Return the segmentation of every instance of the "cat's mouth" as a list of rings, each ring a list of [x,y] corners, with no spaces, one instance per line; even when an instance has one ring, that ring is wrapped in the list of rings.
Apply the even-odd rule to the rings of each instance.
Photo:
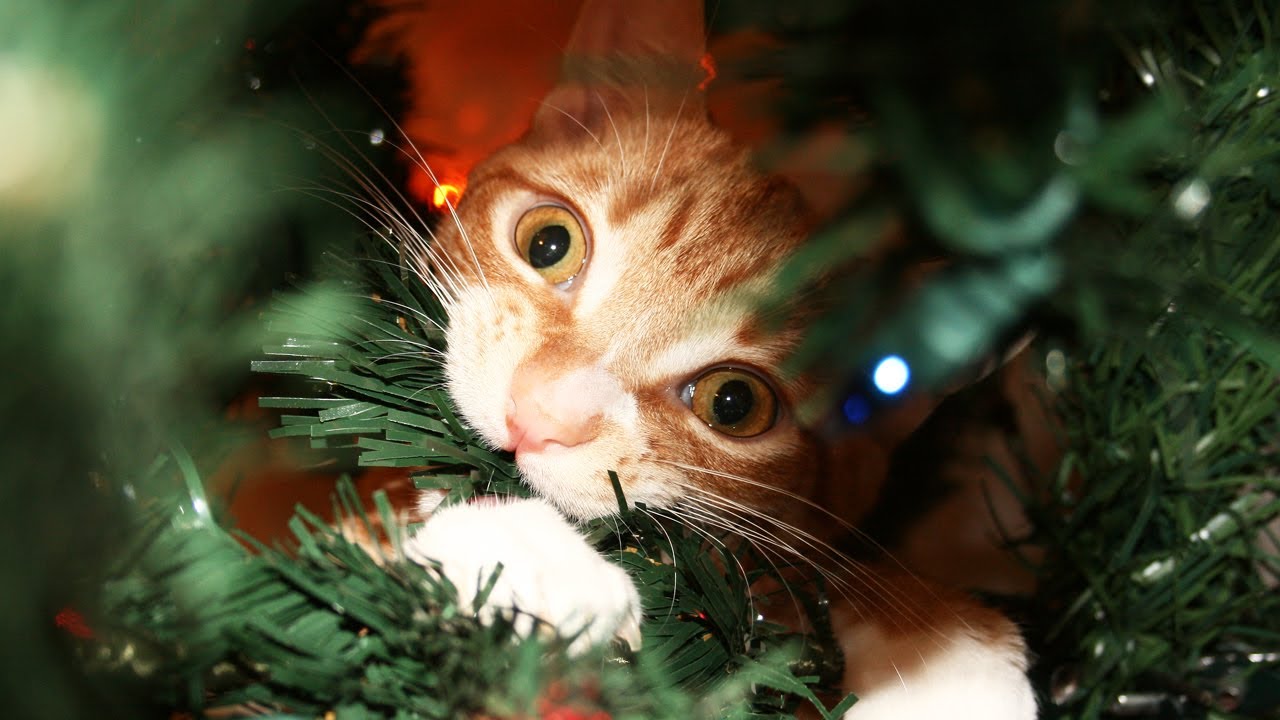
[[[517,464],[523,481],[539,496],[545,498],[567,515],[584,520],[614,513],[618,506],[606,468],[613,463],[601,463],[601,459],[588,452],[580,452],[562,446],[538,452],[517,452]]]

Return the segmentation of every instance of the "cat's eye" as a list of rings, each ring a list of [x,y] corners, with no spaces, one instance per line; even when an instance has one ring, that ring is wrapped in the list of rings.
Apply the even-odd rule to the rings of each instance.
[[[754,373],[739,368],[721,367],[705,372],[685,388],[681,397],[697,417],[719,432],[736,437],[752,437],[769,430],[775,423],[777,416],[777,399],[771,387]]]
[[[517,250],[523,259],[551,284],[558,285],[568,282],[578,274],[585,263],[587,251],[587,241],[582,227],[574,214],[566,208],[553,205],[542,205],[527,211],[517,223],[515,240]]]

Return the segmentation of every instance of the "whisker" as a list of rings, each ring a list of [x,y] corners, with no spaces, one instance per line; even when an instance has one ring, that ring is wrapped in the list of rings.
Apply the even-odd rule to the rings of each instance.
[[[326,187],[305,187],[295,189],[341,209],[346,212],[362,224],[373,234],[398,251],[402,250],[387,238],[388,231],[393,235],[396,227],[402,229],[412,242],[417,235],[394,210],[357,194]],[[450,302],[448,293],[444,292],[445,287],[437,282],[435,278],[419,274],[420,279],[427,285],[441,302],[446,304]],[[449,283],[449,289],[457,292],[457,281],[442,266],[444,280]],[[388,230],[374,225],[370,219],[381,216],[392,227]],[[362,208],[364,212],[356,212],[344,205],[333,200],[329,196],[341,198],[357,207]],[[433,252],[425,243],[421,243],[428,253]]]
[[[456,286],[451,278],[446,275],[443,280],[448,280],[451,284],[449,289],[440,284],[441,280],[433,277],[431,273],[423,274],[416,268],[411,268],[415,277],[422,281],[432,293],[433,297],[446,309],[454,302],[446,291]],[[401,271],[405,266],[401,263],[372,258],[363,260],[373,264],[382,264]],[[440,329],[443,333],[446,328],[429,316],[413,311]],[[394,248],[394,246],[386,237],[375,231],[383,241]],[[382,302],[394,307],[398,304],[384,298]],[[442,271],[447,269],[441,267]]]
[[[367,135],[366,131],[340,130],[300,79],[295,78],[301,90],[315,111],[342,140],[343,144],[363,162],[362,166],[313,133],[299,132],[302,136],[312,140],[335,165],[354,181],[368,200],[355,203],[376,208],[375,216],[379,215],[391,221],[391,227],[403,230],[403,244],[417,250],[422,256],[411,256],[408,265],[418,278],[428,285],[443,305],[450,306],[449,295],[441,290],[447,287],[454,295],[458,296],[461,277],[453,257],[435,252],[415,228],[419,228],[434,240],[430,225],[419,213],[416,206],[348,136],[354,134],[362,137]],[[372,94],[346,66],[330,57],[333,63],[373,104],[394,129],[397,136],[405,140],[403,144],[392,141],[387,143],[426,174],[437,189],[441,187],[439,179],[402,126],[377,97]],[[446,198],[446,205],[491,303],[497,304],[468,233],[457,214],[452,202]],[[370,225],[369,229],[394,248],[403,260],[406,256],[405,248]],[[433,280],[433,268],[443,279]]]
[[[419,348],[424,352],[433,353],[443,355],[442,351],[424,340],[386,336],[359,342],[354,345],[360,347],[370,344],[384,342],[392,342],[412,345]],[[431,318],[424,315],[423,319],[441,331],[445,330],[443,326]],[[358,316],[357,320],[376,329],[377,325],[372,321]],[[387,304],[394,305],[392,302]]]
[[[421,311],[406,304],[383,298],[377,302],[391,308],[402,311],[419,321],[429,325],[444,333],[446,327],[434,318]],[[439,352],[438,348],[423,342],[424,349],[428,349]]]
[[[665,145],[654,172],[649,189],[652,192],[660,175],[666,156],[670,149],[674,134],[679,125],[680,118],[688,97],[688,90],[686,90],[679,105],[669,133]]]
[[[619,130],[601,94],[597,91],[596,96],[601,104],[610,123],[614,132],[620,157],[620,161],[622,168],[622,176],[628,175],[628,171],[625,150]]]
[[[357,198],[353,192],[349,200],[377,208],[381,214],[393,220],[393,225],[403,228],[409,237],[417,236],[415,225],[430,233],[429,225],[418,212],[415,206],[391,181],[346,135],[354,133],[364,136],[364,131],[344,131],[337,128],[327,114],[312,100],[313,105],[334,131],[365,165],[372,168],[376,176],[371,176],[352,160],[315,134],[307,133],[302,134],[316,144],[328,159],[332,162],[358,185],[364,196]],[[391,142],[389,144],[406,157],[413,158],[400,144]],[[407,208],[411,217],[406,217],[400,208]],[[392,196],[383,190],[387,187],[391,188]],[[387,117],[394,124],[394,118]]]
[[[416,400],[418,395],[421,393],[434,390],[435,391],[443,391],[447,390],[445,383],[437,383],[427,384],[405,397],[408,400]]]
[[[908,569],[872,537],[840,516],[835,514],[811,500],[797,493],[746,477],[712,469],[658,458],[654,458],[654,461],[689,471],[702,473],[730,480],[779,494],[803,504],[837,523],[842,530],[853,533],[875,550],[892,560],[902,571],[919,581]],[[921,582],[921,588],[928,589],[927,585]]]
[[[805,563],[816,571],[833,586],[843,599],[861,616],[863,604],[869,604],[869,598],[851,583],[842,579],[826,568],[811,560],[796,548],[784,542],[774,534],[745,518],[741,514],[727,508],[708,503],[703,509],[704,513],[730,531],[766,546],[771,546]],[[685,498],[687,502],[701,506],[703,501],[693,498]],[[726,513],[743,525],[734,525],[725,517]],[[850,592],[857,597],[850,597]]]
[[[745,504],[730,500],[695,485],[684,484],[685,488],[718,498],[724,502],[730,502],[740,510],[754,515],[772,523],[813,548],[821,551],[830,559],[836,560],[841,569],[870,583],[878,596],[890,601],[898,599],[902,593],[895,593],[865,567],[831,545],[804,531]],[[922,581],[891,554],[862,531],[804,497],[790,491],[737,475],[691,465],[654,458],[656,462],[669,464],[686,470],[704,473],[773,491],[799,501],[833,519],[843,528],[853,532],[873,546],[898,567],[904,576],[911,579],[923,593],[938,601],[940,606],[947,607],[939,599],[935,591]],[[937,632],[936,625],[929,621],[912,604],[910,613],[929,630]],[[968,622],[957,613],[952,614],[967,628]]]
[[[749,538],[716,514],[695,506],[665,508],[679,523],[704,537],[723,550],[725,555],[733,560],[748,588],[751,583],[750,577],[738,556],[730,550],[723,540],[716,538],[707,531],[685,521],[676,512],[682,512],[700,523],[735,534],[748,542],[752,542]],[[798,617],[802,616],[799,600],[784,579],[783,586],[791,600]],[[761,548],[754,546],[774,569],[780,579],[782,578],[781,570],[768,554]],[[748,600],[753,625],[758,614],[753,596],[749,595]]]
[[[406,352],[392,353],[374,356],[370,358],[375,361],[382,361],[404,357],[414,357],[419,359],[426,363],[434,364],[438,366],[443,364],[444,360],[440,358],[424,357],[422,353],[417,351],[408,351]]]
[[[594,140],[601,150],[605,150],[604,146],[596,134],[591,131],[588,127],[570,113],[557,106],[547,102],[544,100],[541,104],[560,113],[571,120],[576,124]]]
[[[648,88],[647,83],[644,87],[645,113],[645,130],[643,151],[642,158],[642,165],[647,162],[650,132],[650,110]]]
[[[709,503],[721,511],[731,513],[743,521],[742,512],[766,521],[820,554],[829,562],[834,562],[839,570],[859,580],[861,584],[878,597],[888,602],[887,607],[905,619],[914,619],[919,626],[934,632],[937,627],[912,603],[900,593],[895,592],[864,566],[843,554],[828,543],[807,532],[740,502],[726,498],[711,491],[688,483],[681,483],[687,489],[700,493],[702,502]],[[789,545],[778,543],[779,547],[801,558],[805,556]],[[863,601],[867,602],[867,597],[851,587]],[[755,526],[760,532],[768,534],[762,527]],[[823,571],[817,564],[813,564],[816,570]],[[776,536],[769,534],[772,540],[777,541]]]
[[[654,524],[656,525],[666,538],[671,551],[670,555],[673,569],[677,569],[677,555],[674,546],[674,542],[670,535],[658,520],[657,516],[647,508],[641,507],[637,509],[654,520]],[[673,614],[679,587],[679,576],[678,572],[673,572],[672,597],[671,604],[668,609],[667,614],[667,618]]]
[[[377,98],[364,87],[348,68],[339,63],[335,63],[346,76],[365,92],[366,96],[390,123],[398,135],[405,140],[405,147],[413,153],[408,153],[397,144],[397,149],[405,153],[416,166],[423,170],[436,188],[440,188],[441,183],[425,158],[413,143],[403,127]],[[470,255],[482,284],[489,296],[491,302],[496,302],[467,232],[461,222],[451,201],[446,196],[445,205]],[[329,124],[334,128],[334,123],[316,104],[308,92],[307,97]],[[379,171],[384,183],[392,185],[389,179]],[[361,153],[349,140],[348,145],[359,154]],[[418,217],[421,227],[427,228],[427,224]],[[404,199],[397,189],[395,193]],[[404,202],[412,208],[412,203]]]
[[[474,248],[473,244],[466,229],[462,223],[452,202],[446,196],[445,203],[449,215],[458,231],[460,236],[475,267],[481,282],[491,303],[496,307],[497,303]],[[424,163],[424,167],[432,181],[438,187],[439,183],[434,174]]]

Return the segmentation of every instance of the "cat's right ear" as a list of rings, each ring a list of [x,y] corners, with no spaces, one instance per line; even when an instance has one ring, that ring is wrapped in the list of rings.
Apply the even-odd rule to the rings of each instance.
[[[705,26],[702,0],[586,0],[566,47],[560,78],[539,108],[533,120],[532,135],[545,138],[570,138],[580,134],[597,134],[623,118],[663,117],[675,113],[706,116],[705,100],[698,84],[707,77],[703,65],[706,52]]]

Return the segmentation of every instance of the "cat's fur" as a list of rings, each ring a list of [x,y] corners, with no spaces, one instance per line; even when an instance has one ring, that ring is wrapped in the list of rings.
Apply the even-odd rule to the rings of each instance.
[[[617,505],[606,471],[616,469],[628,498],[687,518],[772,536],[771,552],[789,548],[825,569],[839,592],[832,613],[848,660],[845,686],[861,698],[848,718],[1033,718],[1036,710],[1018,630],[1000,615],[900,572],[857,565],[830,552],[823,539],[840,527],[817,507],[854,523],[880,489],[865,482],[856,446],[826,442],[799,409],[822,388],[818,378],[784,376],[777,370],[804,330],[806,315],[794,311],[780,327],[766,333],[755,308],[784,260],[813,229],[800,196],[785,182],[756,172],[744,151],[708,121],[703,99],[694,87],[704,41],[700,3],[663,0],[630,3],[588,2],[568,47],[570,73],[548,97],[527,135],[474,168],[456,215],[421,259],[423,276],[438,287],[449,315],[446,367],[449,390],[464,420],[493,446],[515,451],[521,474],[543,500],[442,509],[411,542],[412,554],[437,559],[460,587],[470,588],[500,561],[506,568],[490,604],[516,606],[570,630],[589,623],[588,641],[619,632],[638,643],[638,597],[628,578],[595,555],[564,517],[583,519],[609,514]],[[769,382],[780,400],[776,424],[756,437],[737,438],[719,432],[691,412],[681,393],[709,367],[747,368]],[[580,271],[566,284],[552,285],[522,257],[514,240],[521,216],[540,204],[562,206],[581,222],[590,248]]]

